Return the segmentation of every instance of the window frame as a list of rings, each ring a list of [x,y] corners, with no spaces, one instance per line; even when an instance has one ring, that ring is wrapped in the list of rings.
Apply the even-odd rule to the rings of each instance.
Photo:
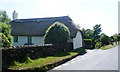
[[[18,36],[14,36],[14,38],[13,38],[15,43],[18,43]]]
[[[27,39],[27,43],[32,43],[32,36],[28,36]]]

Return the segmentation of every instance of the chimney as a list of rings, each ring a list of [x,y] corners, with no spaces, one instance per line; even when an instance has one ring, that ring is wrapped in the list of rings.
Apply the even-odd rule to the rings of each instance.
[[[14,20],[18,18],[18,13],[16,13],[15,9],[12,16],[13,17],[13,21]]]

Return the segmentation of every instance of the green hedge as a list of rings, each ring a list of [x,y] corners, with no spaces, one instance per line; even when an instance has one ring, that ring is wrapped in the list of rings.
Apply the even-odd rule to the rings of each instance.
[[[84,47],[87,49],[93,49],[93,46],[92,39],[83,39],[84,43]]]
[[[17,46],[0,49],[2,50],[2,60],[3,68],[7,63],[7,65],[15,61],[22,62],[24,62],[28,56],[29,57],[32,59],[35,59],[41,57],[45,57],[50,55],[54,55],[62,52],[69,51],[73,50],[73,44],[71,43],[68,43],[64,44],[50,44],[40,45],[36,45],[22,46]]]
[[[44,72],[49,70],[55,67],[68,61],[74,58],[80,54],[84,54],[83,53],[85,54],[84,50],[86,49],[83,48],[80,48],[76,49],[72,51],[69,52],[74,52],[77,54],[67,57],[69,58],[65,58],[63,57],[63,59],[59,60],[54,62],[54,61],[51,63],[48,62],[48,63],[39,67],[33,67],[32,69],[32,67],[25,69],[22,70],[30,71],[37,70],[44,71]],[[68,55],[70,53],[68,52],[63,52],[60,54],[54,55],[59,57],[60,55],[60,57],[63,56]],[[31,63],[31,60],[27,60],[30,61]],[[29,58],[28,57],[28,59],[29,59]],[[59,58],[58,57],[58,59],[59,59]],[[14,70],[14,69],[13,68],[13,70]]]

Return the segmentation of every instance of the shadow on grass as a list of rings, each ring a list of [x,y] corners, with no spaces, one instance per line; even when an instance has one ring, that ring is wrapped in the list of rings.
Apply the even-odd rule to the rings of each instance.
[[[70,52],[75,52],[79,54],[79,55],[83,55],[87,53],[85,49],[86,48],[79,48],[74,50],[67,52],[69,51],[62,52],[55,55],[51,55],[51,56],[58,57],[66,56],[70,55]]]
[[[71,54],[68,52],[62,52],[55,55],[51,55],[54,57],[58,57],[67,56]]]

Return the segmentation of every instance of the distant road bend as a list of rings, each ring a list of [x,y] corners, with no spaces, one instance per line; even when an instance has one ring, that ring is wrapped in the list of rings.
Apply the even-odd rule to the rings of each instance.
[[[105,50],[96,50],[98,49],[92,50],[87,50],[87,53],[85,55],[81,56],[81,55],[76,57],[76,58],[73,59],[59,66],[52,69],[53,70],[118,70],[118,46],[111,49]]]

